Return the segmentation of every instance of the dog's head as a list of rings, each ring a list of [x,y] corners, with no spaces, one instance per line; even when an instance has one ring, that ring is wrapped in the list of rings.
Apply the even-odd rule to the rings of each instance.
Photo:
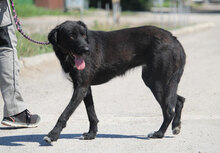
[[[67,21],[57,26],[49,33],[48,38],[49,41],[52,45],[57,47],[62,53],[66,54],[70,57],[74,59],[76,65],[82,63],[85,65],[85,61],[82,59],[82,55],[89,52],[89,51],[88,30],[86,26],[83,22],[79,21]],[[84,69],[83,66],[81,65],[81,69]]]
[[[57,26],[49,33],[48,38],[49,41],[52,45],[60,47],[62,50],[66,51],[70,51],[74,53],[75,54],[81,55],[82,54],[89,51],[88,44],[88,30],[86,26],[83,22],[79,21],[67,21]]]

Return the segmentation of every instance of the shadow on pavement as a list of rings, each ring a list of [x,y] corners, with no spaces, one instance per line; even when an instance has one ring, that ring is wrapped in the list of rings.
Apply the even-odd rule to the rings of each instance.
[[[46,135],[42,134],[37,134],[39,135],[28,135],[10,136],[0,137],[0,146],[25,146],[25,145],[21,143],[30,142],[34,142],[39,143],[40,146],[53,146],[51,145],[46,143],[43,139]],[[141,135],[129,135],[111,134],[97,134],[96,138],[108,138],[125,139],[132,139],[130,138],[139,139],[148,140],[149,138],[145,136]],[[82,134],[61,134],[59,139],[76,139],[80,140]],[[166,136],[163,138],[175,138],[172,136]]]

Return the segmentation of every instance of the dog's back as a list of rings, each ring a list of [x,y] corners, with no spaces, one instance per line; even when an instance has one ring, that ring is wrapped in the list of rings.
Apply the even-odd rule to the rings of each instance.
[[[169,32],[160,28],[152,26],[144,26],[142,27],[131,28],[114,31],[107,32],[99,31],[89,31],[89,35],[90,43],[91,52],[96,66],[96,82],[104,83],[105,82],[116,76],[124,74],[128,70],[135,67],[143,65],[147,65],[151,64],[152,58],[156,59],[165,60],[167,62],[172,62],[172,59],[175,59],[175,65],[180,65],[180,61],[184,66],[185,60],[185,55],[184,51],[182,47],[176,38]],[[162,59],[161,56],[166,56],[167,57]]]

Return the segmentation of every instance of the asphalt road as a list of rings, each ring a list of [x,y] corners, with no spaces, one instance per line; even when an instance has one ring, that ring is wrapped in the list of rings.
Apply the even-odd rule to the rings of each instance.
[[[96,139],[89,141],[80,139],[81,133],[88,131],[88,122],[86,112],[83,103],[79,106],[68,122],[67,127],[63,130],[59,140],[53,143],[53,146],[48,146],[42,139],[54,126],[59,116],[69,101],[73,91],[71,83],[64,77],[57,60],[34,68],[22,69],[20,82],[24,98],[31,112],[39,114],[42,119],[39,127],[30,129],[10,129],[0,126],[0,152],[5,153],[42,153],[46,152],[57,153],[125,153],[200,153],[218,153],[220,149],[220,85],[220,19],[220,15],[216,14],[214,15],[193,15],[191,19],[195,19],[200,22],[205,21],[210,21],[215,23],[215,27],[188,34],[182,35],[178,37],[185,49],[187,56],[185,71],[179,86],[179,94],[185,96],[186,100],[182,115],[182,129],[180,134],[176,136],[172,135],[171,127],[169,127],[163,139],[147,139],[146,135],[158,129],[162,122],[162,115],[160,107],[154,98],[150,90],[146,87],[141,79],[141,69],[137,68],[128,72],[126,76],[117,78],[106,84],[98,86],[92,88],[93,92],[96,110],[99,120],[99,131]],[[0,105],[0,110],[2,110],[3,105]],[[2,111],[0,111],[0,116],[2,116]]]

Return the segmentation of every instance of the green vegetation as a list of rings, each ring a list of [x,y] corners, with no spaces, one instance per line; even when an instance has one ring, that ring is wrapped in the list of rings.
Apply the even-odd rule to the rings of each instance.
[[[195,9],[203,8],[202,7],[202,3],[197,3],[193,2],[192,4],[191,2],[191,7]]]
[[[17,4],[34,4],[34,0],[14,0],[14,3]]]
[[[93,27],[91,27],[92,30],[101,31],[109,31],[121,29],[125,28],[129,28],[129,25],[119,25],[105,24],[101,24],[97,22],[99,21],[94,21],[94,23]]]
[[[44,8],[34,6],[36,5],[30,4],[18,4],[20,3],[16,4],[15,2],[15,8],[17,13],[19,17],[30,17],[34,16],[51,15],[55,15],[53,16],[62,15],[74,15],[72,12],[66,12],[66,13],[60,10],[51,10]],[[78,12],[76,13],[75,14],[76,15],[80,15],[79,14]]]
[[[50,45],[44,46],[46,45],[41,45],[35,44],[31,42],[24,38],[21,34],[17,32],[16,35],[18,39],[17,49],[18,53],[18,57],[21,58],[19,57],[24,57],[33,56],[38,54],[47,53],[52,51],[52,46]],[[46,35],[42,35],[37,33],[33,34],[32,34],[29,36],[35,40],[42,41],[47,41],[47,37]]]
[[[162,5],[162,6],[158,3],[159,4],[154,5],[154,7],[168,7],[166,8],[170,7],[171,3],[171,1],[169,0],[164,0],[163,4]]]
[[[41,16],[45,15],[58,16],[75,16],[79,17],[81,15],[80,11],[71,11],[65,12],[61,10],[52,10],[40,7],[37,7],[33,4],[29,3],[25,4],[15,3],[15,8],[18,16],[21,17],[26,17]],[[95,12],[97,10],[93,8],[91,8],[89,9],[84,11],[83,14],[83,15],[87,15],[87,16],[91,13]]]
[[[170,0],[165,0],[163,4],[163,7],[170,7],[171,3]]]
[[[122,11],[121,14],[123,16],[127,16],[136,15],[137,13],[138,12],[130,11]]]

